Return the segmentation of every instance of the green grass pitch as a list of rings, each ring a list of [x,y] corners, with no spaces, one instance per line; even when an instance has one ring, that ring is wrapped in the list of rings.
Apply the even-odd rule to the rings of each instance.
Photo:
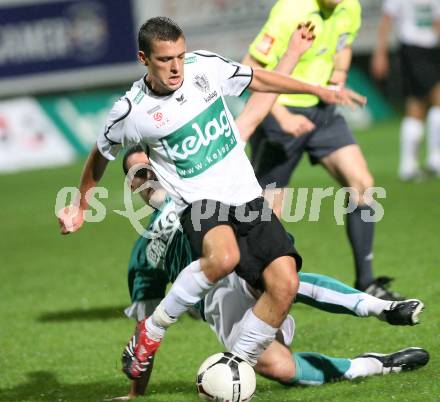
[[[124,317],[122,311],[129,302],[126,281],[126,265],[131,247],[137,235],[126,219],[112,212],[100,224],[86,224],[80,232],[66,237],[59,236],[54,211],[55,196],[60,187],[77,185],[82,163],[73,166],[11,175],[0,176],[0,402],[37,401],[53,402],[70,401],[75,402],[98,401],[127,393],[128,383],[120,370],[120,354],[133,329],[133,323]],[[376,320],[326,314],[301,305],[292,308],[297,326],[294,348],[299,351],[316,351],[333,356],[352,357],[367,351],[390,352],[408,346],[422,346],[430,352],[431,360],[427,367],[414,372],[309,388],[302,387],[288,388],[259,377],[254,401],[397,401],[440,401],[439,335],[440,331],[440,207],[440,181],[431,179],[415,184],[401,183],[396,178],[398,120],[379,124],[366,132],[357,133],[377,184],[387,190],[384,219],[377,225],[375,241],[375,274],[396,277],[394,288],[409,297],[421,298],[427,304],[422,324],[416,327],[392,327]],[[222,350],[207,325],[184,317],[180,323],[170,329],[158,353],[155,369],[145,401],[197,401],[194,379],[199,364],[209,355]],[[294,235],[305,262],[304,270],[325,273],[352,284],[353,280],[353,263],[344,228],[334,223],[332,199],[323,202],[320,221],[289,224],[288,228]],[[102,184],[109,189],[109,198],[103,201],[109,210],[122,209],[123,181],[119,162],[111,165]],[[333,186],[332,180],[319,168],[310,168],[305,157],[293,180],[296,186],[312,187]]]

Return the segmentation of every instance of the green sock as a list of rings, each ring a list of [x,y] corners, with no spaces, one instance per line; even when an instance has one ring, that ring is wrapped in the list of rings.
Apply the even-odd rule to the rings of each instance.
[[[311,273],[305,273],[299,272],[300,285],[297,296],[295,301],[306,304],[318,309],[333,313],[355,315],[362,315],[357,310],[359,305],[363,300],[363,293],[333,278],[323,275]]]
[[[291,385],[299,384],[308,385],[317,385],[341,379],[346,371],[350,368],[351,363],[349,359],[343,358],[333,358],[317,353],[293,353],[293,357],[296,365],[296,374],[291,381]]]

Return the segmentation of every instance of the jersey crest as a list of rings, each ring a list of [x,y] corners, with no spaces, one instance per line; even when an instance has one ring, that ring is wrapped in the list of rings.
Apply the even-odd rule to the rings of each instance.
[[[209,92],[210,88],[209,82],[205,74],[201,73],[194,76],[193,81],[194,86],[201,91],[205,93]]]

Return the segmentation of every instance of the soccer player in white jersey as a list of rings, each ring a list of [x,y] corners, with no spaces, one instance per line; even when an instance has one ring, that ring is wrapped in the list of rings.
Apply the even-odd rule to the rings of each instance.
[[[224,95],[239,95],[248,87],[257,92],[284,93],[313,93],[328,103],[365,104],[365,99],[350,90],[332,90],[299,82],[284,75],[247,67],[205,51],[187,53],[183,32],[173,21],[164,17],[156,17],[147,21],[139,30],[139,60],[148,67],[148,73],[131,88],[114,106],[110,113],[104,132],[100,135],[85,164],[79,188],[81,196],[77,206],[68,206],[59,216],[62,234],[77,231],[82,225],[84,212],[88,207],[87,194],[101,179],[108,161],[114,159],[121,148],[139,143],[145,146],[150,157],[152,167],[161,184],[177,204],[181,213],[181,222],[195,252],[200,256],[180,273],[167,295],[149,318],[143,321],[131,342],[135,345],[133,360],[122,369],[131,378],[138,378],[147,368],[151,357],[158,348],[167,328],[191,306],[198,302],[218,281],[234,270],[251,285],[264,291],[253,308],[248,311],[246,321],[232,351],[253,365],[271,342],[289,310],[298,286],[297,269],[301,268],[301,259],[279,221],[269,209],[261,196],[262,192],[248,160],[232,117],[224,101]],[[244,237],[256,258],[249,262],[240,255],[237,240]]]
[[[406,101],[405,116],[401,123],[400,134],[400,159],[398,171],[399,177],[403,180],[419,179],[422,173],[419,162],[419,149],[423,137],[425,121],[427,134],[427,154],[426,167],[429,172],[440,178],[440,0],[385,0],[383,4],[383,11],[378,34],[377,46],[371,64],[373,76],[378,79],[385,79],[389,72],[389,62],[388,53],[389,39],[394,21],[397,27],[397,37],[400,44],[400,61]]]

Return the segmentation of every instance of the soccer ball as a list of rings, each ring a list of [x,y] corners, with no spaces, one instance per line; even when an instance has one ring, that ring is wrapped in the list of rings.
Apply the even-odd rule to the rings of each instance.
[[[205,401],[230,402],[245,402],[250,400],[255,392],[256,384],[256,379],[254,370],[246,361],[231,353],[217,353],[207,358],[201,365],[197,373],[196,384],[199,397]]]

